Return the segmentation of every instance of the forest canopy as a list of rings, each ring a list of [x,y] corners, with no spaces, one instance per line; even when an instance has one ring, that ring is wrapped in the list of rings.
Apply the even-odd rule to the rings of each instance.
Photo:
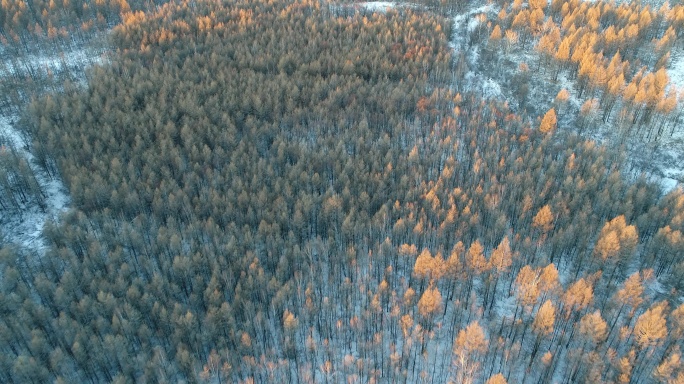
[[[0,249],[0,382],[312,382],[369,381],[546,382],[553,378],[575,382],[668,382],[684,375],[678,361],[684,338],[684,259],[684,196],[679,190],[662,197],[658,186],[622,175],[620,155],[576,136],[555,130],[555,113],[537,119],[513,113],[505,103],[487,102],[459,88],[464,60],[449,49],[451,21],[427,11],[408,8],[375,13],[340,4],[305,1],[218,1],[169,2],[152,12],[128,12],[110,36],[116,51],[109,63],[90,69],[88,87],[66,86],[63,92],[34,100],[20,122],[40,164],[51,175],[65,180],[74,208],[44,231],[49,250],[39,257],[12,246]]]

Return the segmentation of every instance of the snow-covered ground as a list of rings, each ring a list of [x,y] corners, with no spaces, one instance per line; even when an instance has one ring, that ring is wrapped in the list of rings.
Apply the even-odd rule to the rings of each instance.
[[[465,76],[465,87],[479,94],[485,99],[493,99],[506,100],[502,90],[502,86],[498,80],[488,74],[474,69],[477,68],[480,57],[480,47],[476,44],[469,46],[467,39],[470,34],[478,28],[484,19],[479,16],[491,12],[495,9],[492,4],[477,7],[457,15],[452,18],[453,25],[450,46],[455,52],[465,52],[466,59],[471,70]],[[481,36],[486,40],[486,36]]]
[[[397,5],[395,2],[379,1],[374,1],[372,2],[367,2],[360,4],[365,8],[375,11],[384,11]]]
[[[478,28],[483,19],[479,16],[486,13],[491,21],[499,10],[494,4],[479,5],[474,3],[471,8],[452,17],[453,23],[452,38],[449,45],[456,52],[464,52],[470,69],[465,75],[463,87],[480,95],[486,99],[495,99],[512,102],[512,92],[508,83],[513,73],[482,66],[480,62],[481,48],[480,44],[469,44],[469,35]],[[628,145],[629,157],[633,174],[637,175],[643,172],[650,175],[654,181],[660,183],[664,194],[684,185],[684,132],[680,130],[670,137],[669,133],[664,134],[658,145],[640,141]],[[553,84],[547,84],[543,87],[556,90],[550,93],[541,92],[532,85],[529,92],[530,104],[544,111],[551,107],[555,93],[562,89],[569,90],[568,114],[576,115],[585,100],[577,97],[577,93],[574,89],[574,81],[568,78],[566,74],[561,72],[557,82]],[[614,130],[610,122],[604,123],[598,117],[582,135],[603,144],[610,144]],[[684,91],[684,52],[673,52],[673,58],[668,70],[672,85]],[[504,58],[516,64],[525,63],[532,68],[538,58],[531,48],[521,52],[514,49]],[[410,3],[379,1],[360,3],[363,8],[375,11],[384,11],[392,7],[411,6]],[[659,8],[663,1],[646,1],[654,8]],[[543,77],[535,76],[534,82],[544,81]],[[487,36],[483,36],[481,42],[487,42]],[[498,77],[493,72],[500,72]]]
[[[57,220],[61,214],[69,208],[70,200],[67,190],[61,180],[49,177],[47,173],[34,162],[34,157],[28,144],[14,124],[18,119],[17,115],[6,116],[0,115],[0,137],[7,143],[17,150],[18,155],[26,159],[35,175],[36,179],[40,185],[45,198],[45,208],[41,209],[36,202],[23,205],[19,211],[1,212],[0,221],[0,233],[4,234],[5,241],[19,245],[29,250],[41,253],[46,249],[42,239],[42,230],[48,220]],[[102,53],[86,47],[78,47],[65,52],[56,53],[52,55],[32,55],[16,60],[5,60],[0,68],[0,76],[24,75],[37,72],[41,75],[52,73],[53,75],[64,74],[85,84],[85,70],[94,64],[101,64],[104,60]]]
[[[525,51],[514,46],[505,56],[494,59],[492,63],[483,62],[481,58],[482,46],[487,40],[486,35],[480,44],[468,44],[468,36],[480,23],[478,15],[482,13],[488,14],[490,20],[495,19],[497,10],[493,5],[482,6],[474,5],[472,9],[453,18],[454,24],[451,46],[457,52],[465,52],[470,70],[465,77],[465,87],[487,99],[496,99],[508,101],[515,110],[515,99],[511,85],[513,76],[518,70],[518,65],[525,62],[533,73],[533,68],[537,67],[538,57],[530,45]],[[637,176],[642,173],[649,175],[651,179],[661,185],[663,193],[667,193],[678,187],[684,186],[684,132],[681,128],[672,134],[672,128],[667,128],[657,143],[635,138],[626,144],[630,174]],[[555,83],[547,73],[534,73],[530,79],[528,100],[526,105],[533,109],[526,112],[540,114],[551,108],[556,94],[562,89],[566,89],[570,96],[559,126],[576,131],[574,118],[578,113],[581,106],[586,100],[586,96],[579,98],[574,82],[562,70]],[[599,115],[589,124],[582,134],[586,138],[602,144],[613,145],[615,141],[615,124],[614,120],[618,113],[614,110],[610,120],[604,124]],[[680,49],[672,53],[673,58],[668,68],[671,85],[684,92],[684,52]],[[653,7],[662,5],[662,2],[649,2]],[[681,118],[678,124],[682,124]]]
[[[661,184],[664,190],[669,191],[675,189],[677,186],[684,187],[684,130],[680,128],[673,136],[665,138],[663,147],[661,151],[662,155],[666,162],[662,168],[663,178]],[[670,86],[673,87],[684,97],[684,49],[679,48],[672,52],[672,58],[667,69],[670,80]],[[684,124],[681,120],[679,124]]]
[[[0,76],[15,76],[21,78],[25,76],[32,76],[39,79],[51,76],[59,76],[76,81],[82,85],[86,85],[85,72],[86,68],[98,64],[106,62],[105,53],[89,47],[72,47],[66,52],[56,52],[53,54],[33,54],[19,58],[8,58],[0,59]]]
[[[50,55],[48,54],[32,55],[25,61],[21,59],[22,63],[16,66],[8,66],[7,69],[11,74],[22,73],[29,66],[34,69],[48,70],[54,73],[61,72],[65,70],[80,71],[85,67],[102,62],[102,57],[89,48],[82,47],[73,49],[66,53],[61,52]]]
[[[43,227],[48,220],[57,220],[59,215],[68,209],[70,201],[68,194],[61,180],[51,178],[38,166],[33,161],[33,156],[26,146],[19,132],[13,125],[13,121],[16,121],[16,117],[10,117],[0,116],[0,135],[16,149],[19,155],[27,160],[39,183],[44,194],[46,207],[43,211],[36,203],[24,204],[18,212],[3,212],[0,224],[4,227],[2,231],[7,241],[16,244],[33,251],[43,252],[45,247],[41,239]]]
[[[670,65],[668,69],[671,84],[677,87],[679,90],[684,91],[684,52],[681,52],[677,57],[673,58]]]
[[[451,47],[455,49],[461,49],[465,48],[465,38],[468,34],[462,32],[470,32],[477,28],[481,21],[477,17],[477,15],[487,13],[493,9],[491,4],[482,6],[478,7],[457,15],[452,18],[453,24],[452,38],[450,44]]]

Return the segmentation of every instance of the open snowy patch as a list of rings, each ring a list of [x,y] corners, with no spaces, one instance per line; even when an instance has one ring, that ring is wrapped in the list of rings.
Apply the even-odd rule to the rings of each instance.
[[[670,84],[674,86],[680,90],[684,90],[684,52],[672,60],[670,67],[668,69],[668,73],[670,77]]]
[[[40,254],[44,252],[45,246],[42,240],[43,228],[48,221],[56,221],[69,208],[70,200],[67,190],[61,180],[52,177],[35,162],[30,146],[30,139],[21,133],[15,125],[19,116],[13,115],[0,115],[0,141],[4,146],[1,150],[12,151],[14,157],[28,165],[39,188],[40,193],[34,194],[32,198],[24,199],[4,210],[0,206],[0,240],[15,244]],[[85,72],[89,66],[106,63],[106,53],[102,48],[86,45],[72,45],[61,50],[56,49],[24,54],[20,57],[8,56],[7,52],[0,52],[0,79],[10,79],[19,86],[30,78],[34,81],[42,81],[54,75],[57,85],[66,78],[85,86],[87,82]]]
[[[480,25],[481,21],[477,16],[481,14],[490,12],[494,7],[490,4],[481,6],[456,15],[452,18],[453,26],[452,37],[450,43],[453,49],[462,49],[468,32],[475,30]]]
[[[6,57],[0,58],[0,76],[4,77],[6,76],[19,78],[28,77],[35,79],[42,79],[52,76],[59,76],[69,78],[85,85],[85,69],[93,65],[102,64],[106,61],[104,52],[100,49],[96,49],[92,47],[69,47],[64,51],[49,53],[43,52],[39,53],[27,54],[21,57]]]
[[[31,63],[38,68],[43,68],[55,72],[60,72],[66,70],[77,70],[94,64],[98,64],[102,63],[102,57],[92,50],[85,48],[71,50],[67,53],[62,53],[55,55],[42,55],[31,58]]]
[[[378,1],[373,1],[371,2],[366,2],[361,4],[364,8],[375,11],[385,11],[388,9],[396,7],[398,5],[394,2]]]
[[[4,241],[18,245],[26,249],[42,254],[45,248],[42,238],[43,228],[48,221],[55,221],[70,207],[70,199],[66,188],[61,180],[51,176],[36,163],[30,147],[30,140],[14,126],[19,116],[13,115],[0,115],[0,140],[4,145],[3,150],[11,150],[20,161],[26,161],[41,192],[37,194],[38,198],[23,199],[17,204],[5,209],[0,208],[0,232],[4,237]],[[20,78],[27,76],[40,78],[50,74],[60,76],[56,79],[68,78],[86,84],[85,70],[95,64],[103,64],[106,60],[102,51],[91,47],[72,47],[64,52],[29,54],[21,58],[3,57],[0,68],[0,76],[14,76]]]
[[[482,84],[483,96],[487,99],[498,98],[502,97],[502,93],[500,84],[492,79],[493,78],[489,78]]]
[[[668,177],[664,177],[661,182],[661,187],[665,193],[668,193],[676,188],[677,188],[678,184],[679,184],[678,180],[673,179]]]
[[[14,118],[9,118],[5,116],[0,116],[0,136],[17,151],[18,155],[26,159],[38,182],[44,198],[44,206],[42,207],[35,203],[20,204],[19,209],[4,211],[0,220],[0,224],[4,227],[3,232],[7,241],[21,246],[28,249],[40,252],[44,251],[45,246],[41,239],[43,227],[48,220],[57,220],[60,214],[68,209],[70,201],[66,189],[61,180],[49,177],[46,172],[34,163],[32,153],[28,151],[21,134],[13,125]]]

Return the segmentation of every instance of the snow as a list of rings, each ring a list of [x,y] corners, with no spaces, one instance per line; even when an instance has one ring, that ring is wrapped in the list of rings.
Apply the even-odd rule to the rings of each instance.
[[[77,81],[83,85],[86,83],[85,74],[85,69],[93,65],[106,63],[105,53],[90,47],[67,47],[66,51],[49,54],[44,53],[32,54],[28,54],[19,58],[4,59],[0,64],[0,76],[15,76],[20,78],[26,76],[36,77],[40,78],[45,76],[65,74],[73,80]]]
[[[12,127],[11,120],[4,116],[0,116],[0,137],[4,137],[4,141],[16,148],[20,148],[24,146],[24,140],[19,132]]]
[[[677,188],[678,184],[679,184],[678,180],[676,180],[672,178],[667,177],[663,177],[662,181],[661,182],[661,189],[662,189],[664,193],[668,193]]]
[[[0,137],[4,137],[17,151],[23,157],[27,160],[37,179],[45,195],[46,208],[44,212],[36,203],[24,205],[18,213],[4,213],[0,221],[5,229],[3,233],[8,241],[33,251],[44,252],[45,248],[41,238],[43,228],[48,220],[57,220],[61,214],[67,210],[70,203],[70,199],[61,180],[51,178],[38,166],[33,161],[34,157],[25,145],[20,133],[14,126],[12,122],[17,117],[0,116]]]
[[[34,66],[48,69],[54,72],[57,72],[74,68],[82,68],[86,65],[98,64],[102,63],[102,57],[85,48],[68,51],[68,56],[64,54],[54,55],[44,55],[31,58]]]
[[[467,29],[470,32],[474,31],[481,23],[481,20],[476,17],[471,17],[468,22]],[[486,7],[480,7],[484,9]]]
[[[451,47],[455,49],[463,48],[463,41],[467,33],[462,33],[461,29],[465,23],[467,32],[475,30],[481,21],[477,17],[477,15],[488,12],[492,9],[492,5],[486,5],[470,10],[464,13],[458,14],[452,18],[453,22],[453,27],[452,38],[450,44]]]
[[[494,99],[505,100],[500,83],[492,77],[472,69],[478,67],[478,62],[480,58],[480,49],[478,45],[469,46],[466,39],[480,25],[483,20],[478,16],[494,11],[493,5],[490,4],[478,7],[452,17],[453,29],[451,39],[448,45],[456,52],[462,51],[465,52],[466,59],[471,70],[465,75],[465,87],[475,92],[479,92],[484,99]]]
[[[492,79],[493,78],[489,78],[483,83],[482,88],[483,96],[487,99],[499,98],[503,97],[503,93],[502,93],[500,84]]]
[[[677,56],[677,57],[672,59],[670,67],[668,69],[668,73],[670,77],[670,84],[675,86],[678,90],[684,90],[684,52]]]
[[[48,221],[57,221],[62,213],[66,212],[70,205],[70,198],[67,190],[61,180],[49,176],[40,166],[36,164],[28,142],[14,124],[19,118],[15,115],[0,115],[0,139],[16,150],[19,156],[27,160],[44,194],[45,210],[41,209],[36,202],[23,204],[18,211],[4,211],[0,217],[1,232],[5,241],[19,245],[26,249],[42,254],[45,250],[45,246],[42,240],[42,232],[45,225]],[[101,64],[106,60],[102,52],[86,47],[72,47],[67,51],[51,55],[45,54],[28,55],[18,60],[4,60],[4,67],[0,68],[0,76],[14,75],[23,76],[31,73],[44,75],[50,73],[54,74],[65,73],[71,77],[85,84],[85,70],[93,64]]]
[[[397,4],[395,2],[377,1],[371,1],[373,2],[368,2],[362,3],[362,6],[370,10],[377,11],[385,11],[390,8],[396,7]]]
[[[68,211],[71,201],[66,188],[60,179],[51,178],[35,161],[28,142],[14,124],[18,119],[17,115],[5,116],[0,114],[0,140],[4,140],[7,144],[17,150],[18,155],[27,160],[44,194],[45,209],[41,209],[36,202],[24,204],[18,212],[1,212],[0,217],[0,234],[4,236],[4,240],[41,254],[46,250],[42,240],[42,231],[48,221],[57,221],[62,213]],[[102,48],[80,45],[71,45],[60,51],[34,53],[17,58],[3,57],[0,63],[0,77],[14,76],[21,79],[26,76],[42,77],[52,74],[59,79],[68,78],[86,86],[85,72],[88,67],[106,63],[106,52]]]

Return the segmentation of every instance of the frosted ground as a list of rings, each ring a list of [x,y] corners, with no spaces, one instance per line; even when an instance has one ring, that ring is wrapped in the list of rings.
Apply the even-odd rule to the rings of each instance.
[[[470,69],[465,76],[465,88],[480,94],[483,98],[510,101],[515,99],[507,83],[518,64],[525,63],[532,68],[538,59],[532,49],[522,53],[513,49],[505,59],[511,61],[514,65],[509,66],[509,71],[492,71],[492,64],[483,64],[480,59],[482,47],[478,44],[469,45],[467,39],[470,33],[476,30],[480,22],[479,14],[487,14],[490,18],[495,18],[500,9],[496,5],[490,4],[482,6],[476,4],[469,9],[452,17],[453,21],[453,28],[450,46],[457,52],[464,52]],[[680,130],[675,135],[665,134],[658,144],[634,140],[626,144],[628,159],[627,171],[634,176],[643,174],[662,186],[663,193],[667,193],[676,188],[684,185],[684,130]],[[546,82],[541,89],[530,86],[530,105],[538,106],[540,111],[548,111],[557,92],[564,88],[570,92],[570,109],[565,115],[577,114],[583,101],[579,99],[574,88],[574,82],[562,73],[556,83]],[[672,51],[672,58],[667,68],[670,79],[670,85],[684,92],[684,49],[680,47]],[[594,128],[583,133],[584,137],[609,146],[612,130],[611,121],[604,123],[597,121]],[[375,11],[384,11],[389,8],[404,5],[397,2],[366,2],[363,7]],[[570,118],[560,122],[560,128],[573,129]],[[647,1],[653,8],[659,8],[665,1]],[[481,42],[487,42],[485,36]]]
[[[457,54],[464,53],[469,68],[465,76],[464,88],[477,94],[486,99],[496,99],[511,102],[515,100],[508,80],[512,77],[520,63],[526,63],[532,69],[538,59],[531,49],[527,52],[512,51],[505,59],[510,61],[504,70],[492,70],[496,62],[487,63],[481,59],[482,47],[478,44],[469,44],[469,33],[476,31],[482,19],[479,15],[486,14],[494,19],[499,11],[495,5],[481,6],[477,4],[464,12],[452,17],[453,27],[450,46]],[[658,146],[634,140],[626,145],[627,161],[626,170],[629,175],[636,176],[644,174],[653,181],[660,184],[664,194],[682,186],[684,182],[684,132],[680,131],[674,136],[665,135]],[[574,82],[563,73],[555,84],[541,78],[530,84],[530,105],[537,106],[538,110],[529,112],[543,113],[550,108],[555,95],[564,88],[570,92],[569,109],[564,115],[576,115],[584,101],[577,97],[577,93],[574,89]],[[667,68],[671,79],[670,85],[684,90],[684,53],[680,47],[679,51],[672,52],[673,58]],[[587,139],[610,145],[611,141],[611,122],[603,124],[599,119],[594,128],[583,133]],[[514,296],[498,298],[494,306],[495,319],[513,318],[516,309]],[[559,279],[562,286],[568,286],[572,278],[566,265],[559,265]],[[655,279],[645,287],[649,295],[662,294],[662,285]],[[576,130],[573,120],[567,118],[560,122],[559,129],[569,133]],[[369,10],[384,11],[389,7],[387,2],[373,2],[366,5]],[[437,351],[444,352],[446,347],[435,340]],[[639,269],[637,264],[630,266],[629,274]],[[563,382],[562,377],[554,377],[552,382]],[[442,378],[443,371],[439,371],[437,377]],[[557,375],[565,370],[558,369]],[[486,37],[480,41],[486,44]],[[445,359],[441,364],[449,364]],[[517,380],[521,377],[513,375]],[[449,355],[448,349],[444,355]],[[558,364],[565,364],[561,360]]]
[[[66,188],[60,179],[51,177],[33,161],[34,157],[30,150],[30,144],[15,125],[19,118],[16,114],[0,113],[0,140],[15,149],[19,156],[27,160],[39,183],[45,198],[45,208],[43,209],[34,203],[24,204],[18,211],[3,212],[0,218],[0,234],[4,236],[5,241],[19,245],[28,250],[40,254],[44,253],[45,247],[42,236],[43,229],[48,220],[56,221],[62,213],[66,212],[70,205],[70,199]],[[40,77],[50,73],[54,75],[65,75],[85,85],[86,81],[85,74],[86,69],[92,65],[102,63],[104,59],[101,51],[83,47],[71,47],[68,51],[51,55],[43,53],[29,55],[18,60],[5,60],[0,67],[0,76],[25,76],[31,73]]]

